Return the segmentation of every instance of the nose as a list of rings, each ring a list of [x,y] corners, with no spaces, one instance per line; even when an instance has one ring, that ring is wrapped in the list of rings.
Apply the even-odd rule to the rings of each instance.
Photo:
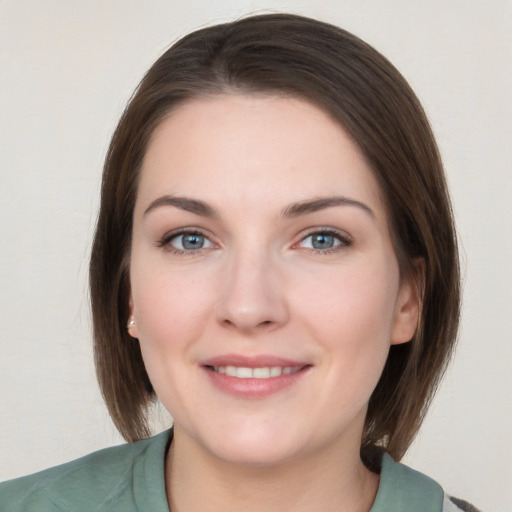
[[[264,330],[272,330],[286,323],[289,316],[284,280],[278,264],[272,261],[271,256],[262,251],[246,251],[242,253],[233,254],[226,266],[224,282],[221,287],[217,309],[217,317],[220,323],[227,327],[235,329],[247,335]]]

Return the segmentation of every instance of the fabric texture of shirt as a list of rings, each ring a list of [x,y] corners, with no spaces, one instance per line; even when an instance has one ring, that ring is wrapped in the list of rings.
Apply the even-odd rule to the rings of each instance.
[[[164,470],[166,453],[172,438],[172,429],[148,439],[98,451],[74,461],[31,475],[0,483],[0,512],[170,512],[166,496]],[[477,511],[464,501],[449,498],[438,483],[426,476],[402,464],[395,462],[389,455],[383,454],[380,481],[377,495],[370,512],[444,512]]]

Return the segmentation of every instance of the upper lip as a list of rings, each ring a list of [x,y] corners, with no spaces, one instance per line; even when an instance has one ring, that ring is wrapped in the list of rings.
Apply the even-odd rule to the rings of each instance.
[[[270,355],[252,355],[230,354],[224,354],[200,361],[202,366],[210,366],[214,367],[225,366],[230,366],[251,368],[274,367],[299,367],[311,365],[310,363],[302,361],[289,359]]]

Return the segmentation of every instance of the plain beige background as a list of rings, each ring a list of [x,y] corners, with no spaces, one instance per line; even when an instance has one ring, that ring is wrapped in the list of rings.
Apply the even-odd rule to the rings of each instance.
[[[0,480],[42,469],[120,441],[105,411],[94,379],[86,281],[89,248],[96,215],[102,160],[112,131],[124,105],[145,70],[174,39],[194,29],[264,9],[294,11],[338,24],[373,44],[403,72],[423,102],[438,137],[452,191],[461,240],[465,286],[463,321],[458,352],[423,428],[405,461],[440,481],[449,492],[473,502],[485,511],[512,511],[512,400],[510,310],[512,303],[512,155],[512,2],[503,0],[475,1],[253,0],[190,0],[184,3],[171,0],[5,0],[0,3],[0,391]]]

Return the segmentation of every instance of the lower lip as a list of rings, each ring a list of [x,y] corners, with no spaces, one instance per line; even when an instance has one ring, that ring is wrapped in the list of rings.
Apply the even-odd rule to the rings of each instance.
[[[207,367],[203,367],[214,386],[221,391],[227,394],[237,397],[247,399],[261,399],[279,392],[292,386],[305,376],[308,371],[311,367],[306,365],[304,368],[294,373],[268,378],[251,378],[243,379],[216,372]]]

